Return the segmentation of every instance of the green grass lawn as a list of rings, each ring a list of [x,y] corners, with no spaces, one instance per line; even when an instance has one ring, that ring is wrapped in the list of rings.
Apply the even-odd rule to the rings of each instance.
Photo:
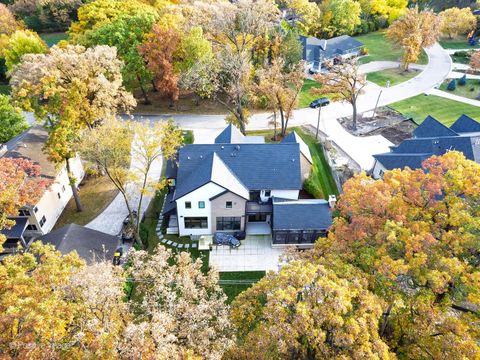
[[[227,302],[231,303],[237,295],[249,288],[254,283],[258,281],[265,276],[265,271],[247,271],[243,272],[220,272],[220,284],[228,298]]]
[[[368,56],[360,58],[359,62],[362,64],[374,61],[398,61],[402,56],[402,52],[401,48],[397,46],[393,47],[391,43],[387,39],[385,36],[385,31],[377,31],[355,37],[354,38],[363,43],[368,50]],[[422,53],[417,63],[422,64],[428,64],[428,59],[424,51],[422,49]]]
[[[45,41],[49,47],[51,47],[58,43],[58,42],[62,40],[66,40],[68,37],[67,33],[61,32],[58,32],[54,33],[42,33],[38,35]]]
[[[0,94],[7,95],[11,94],[10,93],[10,88],[9,84],[0,84]]]
[[[439,44],[445,49],[476,49],[480,48],[480,45],[470,46],[465,36],[464,38],[458,39],[448,39],[446,38],[439,40]]]
[[[82,212],[78,212],[73,198],[71,198],[55,225],[55,229],[60,228],[67,224],[74,223],[80,225],[85,225],[91,221],[107,207],[118,193],[117,189],[106,175],[102,177],[86,177],[80,185],[79,189],[81,201],[84,209]]]
[[[442,83],[439,89],[456,95],[472,99],[476,99],[480,94],[480,80],[470,80],[472,79],[467,80],[466,85],[462,86],[457,83],[456,89],[452,91],[447,90],[447,86],[451,79],[447,79],[446,81]]]
[[[311,93],[311,89],[320,87],[320,86],[316,81],[308,79],[305,79],[304,84],[300,93],[299,98],[299,102],[298,106],[299,108],[303,108],[308,107],[311,102],[316,99],[323,96],[316,95],[312,95]]]
[[[428,96],[420,95],[401,101],[390,105],[390,107],[398,111],[408,118],[412,117],[416,123],[421,123],[429,114],[447,126],[449,126],[463,114],[465,114],[475,119],[480,119],[480,108],[472,105],[466,104],[449,99],[432,95]]]
[[[385,87],[388,81],[390,81],[390,86],[393,86],[408,80],[414,77],[421,72],[418,70],[410,70],[407,72],[400,71],[397,67],[392,69],[387,69],[380,71],[372,72],[367,74],[367,80],[372,82],[380,86]]]
[[[289,128],[287,132],[295,130],[302,138],[309,147],[313,161],[312,172],[309,178],[305,182],[304,187],[310,194],[316,198],[328,198],[328,195],[334,194],[338,195],[338,189],[334,180],[331,169],[324,155],[319,143],[315,139],[315,137],[304,131],[300,128],[294,127],[296,128]],[[259,130],[257,131],[249,131],[247,135],[265,136],[265,141],[271,143],[273,136],[273,130]]]

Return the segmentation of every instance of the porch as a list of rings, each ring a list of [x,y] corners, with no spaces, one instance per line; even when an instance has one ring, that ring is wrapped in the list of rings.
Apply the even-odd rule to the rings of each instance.
[[[246,217],[245,230],[247,235],[271,235],[271,225],[272,203],[270,202],[267,203],[263,202],[251,201],[246,202]]]

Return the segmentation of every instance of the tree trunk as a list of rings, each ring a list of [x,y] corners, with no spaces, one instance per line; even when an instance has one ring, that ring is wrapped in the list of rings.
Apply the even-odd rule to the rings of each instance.
[[[148,97],[148,95],[142,82],[140,78],[137,75],[138,82],[139,80],[140,87],[142,94],[142,95],[144,99],[144,104],[146,105],[150,105],[151,103],[151,102]]]
[[[69,160],[71,160],[68,158],[64,160],[66,161],[67,174],[72,191],[76,206],[78,212],[82,212],[83,211],[83,207],[81,203],[80,197],[76,186],[76,180],[71,171]]]
[[[380,330],[380,337],[383,337],[384,334],[388,323],[388,319],[390,315],[392,307],[393,304],[391,302],[388,307],[386,312],[383,315],[383,321]]]
[[[282,137],[285,137],[286,131],[286,124],[284,118],[284,114],[283,109],[284,108],[280,107],[279,108],[281,123],[281,133]]]
[[[135,225],[135,237],[136,241],[140,244],[142,244],[139,231],[140,229],[141,211],[141,207],[143,200],[143,196],[144,192],[147,182],[148,177],[148,173],[150,169],[150,163],[145,170],[146,170],[144,175],[142,187],[141,188],[139,201],[137,209],[137,219]]]
[[[274,124],[274,135],[273,140],[276,141],[277,141],[277,121],[276,117],[277,115],[275,110],[273,114]]]
[[[357,113],[356,100],[352,102],[353,111],[352,122],[352,127],[355,132],[357,129]]]
[[[152,87],[154,92],[158,92],[158,89],[156,85],[154,80],[151,80]]]
[[[200,101],[200,96],[196,93],[194,93],[194,100],[195,106],[197,106],[198,108]]]
[[[237,117],[239,122],[240,130],[243,135],[246,135],[246,128],[245,124],[244,113],[242,108],[241,105],[237,105]]]

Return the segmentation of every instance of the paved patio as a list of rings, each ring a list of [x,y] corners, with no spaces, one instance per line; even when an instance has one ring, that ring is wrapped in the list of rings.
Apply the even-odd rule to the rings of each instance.
[[[227,246],[214,246],[209,255],[209,265],[215,267],[219,272],[236,271],[268,271],[270,270],[277,271],[279,267],[279,257],[282,253],[283,249],[273,249],[271,246],[271,235],[248,235],[245,240],[241,240],[241,246],[235,250]]]

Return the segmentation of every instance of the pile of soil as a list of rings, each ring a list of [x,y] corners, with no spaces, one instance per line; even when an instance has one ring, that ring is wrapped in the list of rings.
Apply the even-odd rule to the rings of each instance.
[[[354,131],[351,126],[353,118],[349,117],[340,118],[339,121],[342,126],[350,133],[356,136],[368,136],[380,134],[393,143],[397,145],[406,139],[411,137],[413,130],[418,126],[410,119],[408,119],[398,112],[388,107],[378,108],[374,118],[371,117],[372,113],[362,114],[357,116],[357,129]]]

